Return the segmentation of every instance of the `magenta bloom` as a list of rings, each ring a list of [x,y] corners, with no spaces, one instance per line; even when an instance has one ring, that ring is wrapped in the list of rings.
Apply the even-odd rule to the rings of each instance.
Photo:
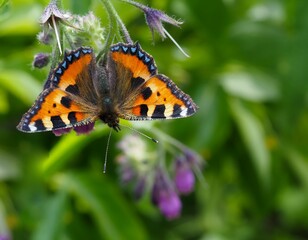
[[[164,27],[162,23],[167,23],[178,27],[184,22],[176,20],[175,19],[170,17],[162,11],[148,7],[138,2],[127,0],[126,2],[131,4],[137,7],[143,11],[145,16],[146,22],[152,33],[153,41],[154,39],[154,33],[156,32],[164,39],[167,37],[169,37],[179,49],[186,57],[190,57],[189,56],[173,38]]]
[[[187,159],[182,158],[178,158],[176,161],[175,174],[175,179],[174,179],[176,187],[179,192],[183,194],[188,194],[194,190],[195,178],[194,174],[190,166],[186,160]]]
[[[8,235],[2,234],[0,236],[0,240],[9,240],[12,238]]]
[[[161,212],[167,219],[171,220],[179,217],[181,212],[182,205],[181,201],[179,197],[174,191],[170,191],[170,192],[161,193],[159,197],[158,206]]]
[[[152,191],[152,200],[155,205],[159,208],[161,212],[166,218],[170,220],[179,217],[181,213],[182,205],[181,201],[173,186],[165,173],[162,169],[157,169],[157,171],[154,184]]]
[[[41,69],[42,68],[46,66],[49,62],[50,58],[49,54],[41,53],[39,53],[34,56],[33,65],[33,67]]]
[[[144,194],[146,185],[146,177],[140,177],[137,181],[137,182],[134,188],[134,196],[136,200],[137,200],[141,199]]]

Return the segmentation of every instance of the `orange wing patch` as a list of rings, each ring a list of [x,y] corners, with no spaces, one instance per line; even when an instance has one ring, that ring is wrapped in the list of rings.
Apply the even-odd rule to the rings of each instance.
[[[53,72],[52,81],[52,86],[57,87],[63,90],[68,90],[66,91],[72,92],[69,88],[73,89],[76,84],[77,77],[83,70],[89,66],[94,59],[94,56],[92,52],[92,49],[86,48],[82,48],[75,51],[74,51],[68,55],[66,55],[64,59]]]
[[[111,48],[111,56],[114,61],[123,65],[123,67],[129,69],[133,74],[133,78],[139,78],[137,77],[144,79],[145,81],[151,77],[153,75],[157,74],[157,69],[153,59],[150,55],[143,51],[138,43],[135,45],[126,45],[122,43],[114,45]]]

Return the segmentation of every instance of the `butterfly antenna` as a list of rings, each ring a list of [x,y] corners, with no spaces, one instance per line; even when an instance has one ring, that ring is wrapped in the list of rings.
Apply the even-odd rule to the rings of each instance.
[[[138,130],[133,128],[129,126],[123,125],[121,125],[119,126],[127,128],[145,137],[149,139],[155,143],[159,143],[157,142],[159,141],[147,135],[142,132],[138,131]]]
[[[106,169],[108,156],[109,145],[112,132],[112,130],[111,128],[108,136],[106,150],[105,155],[105,159],[103,169],[103,173],[106,173]]]

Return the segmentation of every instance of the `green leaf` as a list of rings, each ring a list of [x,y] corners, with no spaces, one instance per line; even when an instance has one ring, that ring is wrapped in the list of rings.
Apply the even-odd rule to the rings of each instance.
[[[64,192],[59,192],[56,196],[49,200],[46,204],[46,210],[43,215],[39,224],[35,231],[34,231],[32,239],[35,240],[51,240],[58,239],[57,236],[59,235],[60,231],[63,227],[64,216],[67,197],[67,194]]]
[[[284,147],[283,149],[287,157],[288,158],[286,158],[290,166],[293,170],[295,174],[300,180],[307,188],[308,190],[308,163],[307,158],[306,158],[302,155],[295,149],[288,147]]]
[[[34,4],[30,5],[21,5],[18,7],[13,10],[15,11],[11,11],[10,17],[8,18],[4,21],[0,22],[0,36],[5,36],[14,35],[12,36],[21,35],[31,35],[36,34],[39,30],[39,22],[37,21],[40,17],[40,16],[42,9],[37,4],[33,5]]]
[[[118,187],[112,183],[114,182],[109,181],[106,175],[100,175],[96,178],[93,174],[83,173],[63,173],[55,176],[53,179],[60,189],[68,191],[85,204],[89,212],[93,217],[96,222],[100,232],[102,239],[115,239],[119,240],[134,239],[147,239],[143,224],[139,220],[132,211],[129,205],[125,201],[121,193],[117,191]]]
[[[18,162],[15,156],[9,153],[3,152],[5,151],[0,150],[0,180],[16,179],[17,178],[20,176],[20,170]]]
[[[231,72],[220,75],[219,78],[222,86],[227,93],[233,96],[239,97],[244,99],[258,102],[262,101],[266,101],[275,100],[279,97],[278,87],[274,79],[264,74],[257,71],[251,71],[247,72],[243,71],[237,72]]]
[[[270,177],[270,156],[265,144],[265,135],[264,130],[259,120],[248,109],[243,106],[242,102],[236,99],[229,99],[229,102],[233,116],[241,135],[245,145],[247,148],[251,156],[252,163],[256,170],[263,190],[268,190]]]
[[[25,72],[16,70],[3,70],[1,71],[0,72],[0,85],[5,88],[17,97],[24,101],[24,102],[28,104],[32,104],[34,100],[40,92],[42,88],[41,84],[37,81],[30,75]]]
[[[8,5],[9,0],[1,0],[0,3],[0,21],[1,21],[7,17],[9,10],[9,3]]]
[[[9,108],[9,103],[7,98],[7,94],[1,89],[0,90],[0,113],[3,114],[8,112]]]

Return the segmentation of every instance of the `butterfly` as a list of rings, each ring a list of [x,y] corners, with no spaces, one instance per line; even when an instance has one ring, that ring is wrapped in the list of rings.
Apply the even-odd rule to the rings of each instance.
[[[170,119],[187,117],[195,113],[198,108],[191,98],[181,90],[166,76],[158,73],[154,59],[149,54],[142,50],[138,43],[132,44],[119,43],[111,46],[104,59],[97,62],[92,48],[82,47],[65,54],[63,61],[59,63],[57,67],[51,71],[42,91],[33,105],[23,116],[17,127],[18,130],[25,132],[35,132],[65,130],[93,123],[99,119],[116,131],[120,131],[119,119],[134,120]]]

